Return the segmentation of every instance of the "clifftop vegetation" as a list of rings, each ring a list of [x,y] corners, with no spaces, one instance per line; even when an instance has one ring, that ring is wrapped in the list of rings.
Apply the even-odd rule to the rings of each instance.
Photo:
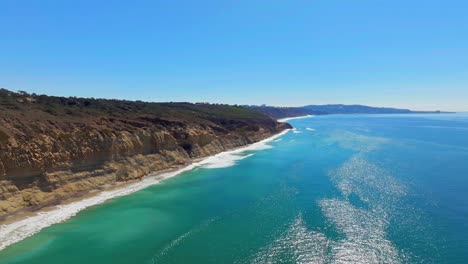
[[[62,97],[31,94],[22,91],[14,92],[4,89],[0,89],[0,109],[4,114],[16,112],[27,111],[35,116],[45,117],[49,117],[53,116],[63,118],[85,118],[89,116],[98,117],[114,117],[119,118],[149,115],[172,120],[199,121],[206,119],[264,119],[268,117],[257,111],[238,106],[216,104],[200,103],[195,104],[182,102],[172,103],[152,103],[148,102],[108,99],[83,98],[71,97]]]
[[[201,103],[152,103],[137,101],[115,100],[38,95],[0,89],[0,218],[26,208],[37,208],[88,192],[107,184],[130,180],[137,180],[150,173],[189,163],[191,159],[204,157],[261,140],[290,127],[288,124],[280,123],[254,109],[236,106]]]

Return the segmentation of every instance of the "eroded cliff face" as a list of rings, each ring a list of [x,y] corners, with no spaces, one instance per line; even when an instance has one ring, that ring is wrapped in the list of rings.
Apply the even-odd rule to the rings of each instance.
[[[254,119],[244,120],[214,119],[190,121],[154,118],[145,114],[144,117],[120,118],[116,117],[71,117],[67,119],[41,114],[37,121],[27,112],[22,115],[13,115],[9,112],[0,114],[0,218],[28,208],[39,208],[71,197],[78,196],[107,185],[122,181],[137,180],[150,173],[189,163],[192,159],[204,157],[261,140],[288,128],[289,124],[282,124],[269,119]]]

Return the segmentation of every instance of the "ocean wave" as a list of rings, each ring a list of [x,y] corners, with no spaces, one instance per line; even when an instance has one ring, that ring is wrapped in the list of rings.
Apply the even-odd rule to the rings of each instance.
[[[299,133],[303,133],[301,131],[296,128],[294,128],[292,129],[293,133],[298,134]]]
[[[315,131],[317,129],[307,127],[306,130],[311,131]]]
[[[156,264],[159,260],[165,256],[174,248],[178,246],[184,242],[187,239],[193,235],[205,229],[209,226],[215,221],[219,219],[220,218],[213,218],[204,222],[198,226],[184,233],[171,241],[160,251],[152,259],[152,263]]]
[[[131,184],[124,188],[113,190],[104,191],[92,197],[84,199],[78,202],[74,202],[69,204],[55,206],[52,210],[44,212],[40,212],[33,216],[8,224],[0,226],[0,251],[10,245],[20,241],[37,233],[43,229],[54,224],[62,222],[69,219],[85,208],[100,204],[108,200],[133,193],[158,183],[163,180],[177,175],[183,172],[193,169],[196,165],[190,165],[182,169],[173,172],[162,174],[157,177],[148,177],[137,183]]]
[[[10,245],[18,242],[37,233],[47,227],[67,220],[74,216],[83,209],[100,204],[108,200],[133,193],[158,183],[162,181],[198,167],[213,168],[219,168],[234,165],[236,161],[253,155],[240,156],[244,151],[256,151],[271,148],[267,143],[280,137],[291,130],[284,130],[284,131],[271,137],[244,147],[229,151],[223,152],[205,159],[199,162],[193,163],[181,169],[171,172],[155,175],[149,175],[139,182],[128,185],[122,188],[104,191],[92,197],[68,204],[55,206],[53,210],[37,213],[36,215],[11,223],[0,226],[0,251]]]
[[[233,166],[235,165],[237,161],[247,158],[253,155],[252,153],[248,154],[244,152],[251,151],[256,151],[269,149],[274,147],[266,143],[274,141],[279,140],[278,138],[286,133],[291,130],[286,130],[281,133],[267,139],[252,144],[248,146],[233,150],[229,151],[222,152],[207,158],[200,162],[195,165],[200,167],[213,169],[214,168],[223,168]]]
[[[205,161],[200,164],[203,168],[207,168],[211,169],[216,168],[223,168],[233,166],[235,165],[237,161],[247,158],[255,154],[249,154],[244,156],[241,154],[230,154],[228,155],[216,156],[206,159]]]
[[[287,118],[278,119],[277,121],[280,122],[285,122],[296,119],[300,119],[313,117],[315,115],[306,115],[304,116],[293,117]]]
[[[381,138],[376,138],[355,134],[343,133],[352,139],[344,139],[341,133],[339,141],[347,141],[354,148],[358,148],[363,151],[353,156],[339,167],[329,173],[332,182],[341,193],[338,197],[321,199],[318,204],[326,220],[342,236],[338,237],[329,237],[318,230],[310,230],[305,224],[302,215],[298,216],[285,232],[281,234],[268,245],[260,249],[247,263],[387,263],[395,264],[407,262],[409,256],[402,252],[389,240],[387,230],[395,209],[398,210],[399,200],[408,194],[408,188],[400,182],[387,170],[371,162],[366,158],[365,153],[376,148],[387,141]],[[362,207],[351,203],[351,195],[355,195],[366,205]],[[356,144],[362,144],[368,139],[372,141],[370,148],[362,148]]]

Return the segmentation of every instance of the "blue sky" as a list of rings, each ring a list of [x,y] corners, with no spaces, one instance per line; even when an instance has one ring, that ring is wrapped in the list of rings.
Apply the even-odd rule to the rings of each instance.
[[[262,104],[292,106],[309,104],[350,103],[423,109],[468,110],[468,1],[369,0],[249,1],[86,1],[37,1],[0,0],[0,87],[54,95],[131,99],[154,101],[202,101],[238,104]]]

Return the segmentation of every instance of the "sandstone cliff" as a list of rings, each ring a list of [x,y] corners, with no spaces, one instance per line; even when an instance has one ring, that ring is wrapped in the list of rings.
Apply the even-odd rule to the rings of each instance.
[[[200,158],[258,141],[290,127],[288,124],[279,123],[254,110],[235,106],[202,104],[176,103],[151,103],[109,100],[53,97],[13,93],[6,90],[0,90],[0,218],[27,208],[37,208],[60,201],[69,197],[82,195],[87,192],[115,182],[139,179],[149,173],[188,163],[194,158]]]

